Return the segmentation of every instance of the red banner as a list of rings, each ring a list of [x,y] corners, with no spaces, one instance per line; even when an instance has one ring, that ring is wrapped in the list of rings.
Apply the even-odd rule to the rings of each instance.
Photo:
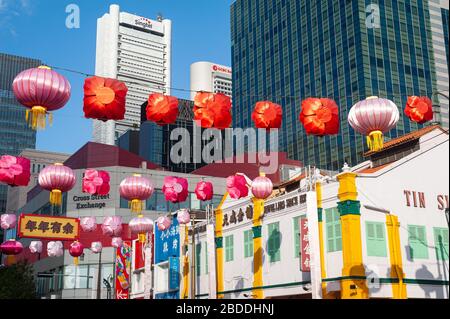
[[[308,224],[308,220],[305,218],[301,218],[300,223],[301,245],[301,271],[304,272],[310,272],[310,252],[309,239]]]
[[[130,276],[131,260],[131,241],[123,241],[123,247],[116,249],[115,274],[115,299],[129,299]]]

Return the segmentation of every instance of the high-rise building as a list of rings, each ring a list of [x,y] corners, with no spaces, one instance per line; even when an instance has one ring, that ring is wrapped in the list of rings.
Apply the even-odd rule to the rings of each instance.
[[[297,0],[293,1],[279,0],[270,1],[238,0],[231,5],[231,26],[233,82],[233,118],[235,126],[252,127],[251,115],[253,106],[258,100],[269,99],[283,106],[283,126],[279,135],[280,150],[288,152],[289,157],[302,161],[305,165],[312,164],[325,169],[337,170],[347,161],[351,166],[362,161],[366,146],[364,137],[354,131],[347,123],[348,112],[355,103],[369,96],[379,96],[394,100],[402,115],[396,127],[386,134],[386,139],[394,138],[422,127],[410,121],[403,113],[408,95],[426,95],[432,98],[436,113],[436,120],[440,121],[440,105],[436,93],[438,89],[435,56],[433,49],[433,24],[430,19],[430,1],[419,0],[405,1],[378,1],[374,4],[366,0],[344,1],[321,0],[317,1]],[[302,100],[308,97],[331,97],[339,104],[341,122],[339,135],[319,138],[307,135],[298,119]]]
[[[216,93],[222,93],[232,98],[232,71],[229,67],[209,62],[197,62],[190,65],[190,80],[191,100],[193,100],[196,94],[196,92],[201,91]]]
[[[35,148],[36,140],[36,132],[29,127],[25,119],[25,109],[16,99],[12,90],[12,84],[14,79],[21,71],[38,66],[42,64],[40,60],[0,53],[0,155],[6,154],[16,156],[25,148]],[[0,184],[0,212],[4,212],[6,208],[7,194],[7,186]]]
[[[104,77],[115,78],[126,83],[128,90],[126,101],[126,110],[125,119],[117,122],[111,121],[105,122],[94,120],[93,128],[94,134],[94,141],[107,144],[113,145],[118,137],[130,129],[140,125],[140,109],[143,101],[147,100],[149,94],[155,92],[170,94],[171,76],[171,20],[160,18],[153,20],[121,11],[118,5],[110,5],[110,12],[97,20],[97,34],[96,65],[95,74]]]

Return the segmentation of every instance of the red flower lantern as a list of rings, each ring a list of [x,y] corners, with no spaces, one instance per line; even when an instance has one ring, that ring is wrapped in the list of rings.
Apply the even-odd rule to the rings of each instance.
[[[80,219],[80,226],[84,232],[92,232],[97,228],[96,219],[95,217],[84,217]]]
[[[64,253],[63,247],[63,243],[60,241],[49,241],[47,245],[47,255],[50,257],[59,257],[63,255]]]
[[[252,114],[252,119],[254,122],[256,128],[262,128],[269,129],[273,128],[280,129],[282,122],[282,109],[280,105],[267,101],[262,101],[256,103],[254,110]]]
[[[110,183],[110,176],[108,172],[101,170],[87,169],[84,174],[82,182],[82,192],[91,194],[92,195],[108,195],[110,188],[109,181]]]
[[[432,100],[425,96],[409,96],[404,111],[410,120],[421,124],[425,123],[433,119]]]
[[[75,241],[71,243],[69,249],[69,253],[73,258],[74,256],[74,264],[77,265],[78,265],[78,257],[82,255],[84,250],[84,247],[82,243],[78,241]]]
[[[211,128],[224,129],[230,127],[232,122],[231,109],[231,99],[227,96],[223,94],[219,93],[212,93],[200,92],[196,94],[194,101],[194,120],[198,122],[202,128]]]
[[[235,199],[239,199],[248,195],[248,186],[246,178],[243,175],[239,174],[235,174],[237,175],[227,177],[226,183],[227,185],[227,191],[231,198]]]
[[[39,241],[31,241],[29,247],[30,253],[35,254],[37,253],[38,254],[42,253],[43,245],[42,241],[38,240]]]
[[[86,79],[84,85],[84,105],[83,110],[86,118],[91,118],[103,121],[114,120],[120,120],[124,119],[125,112],[126,110],[125,105],[128,88],[124,83],[115,79],[106,78],[94,76]]]
[[[307,98],[302,103],[302,109],[299,118],[303,125],[307,134],[319,136],[338,134],[339,129],[339,118],[338,107],[334,100],[326,98]]]
[[[162,126],[163,125],[174,123],[176,121],[178,114],[178,100],[176,97],[168,96],[158,93],[149,95],[146,111],[147,120],[152,121]]]
[[[166,200],[175,203],[183,202],[187,199],[188,193],[188,181],[184,178],[180,178],[172,176],[166,176],[164,179],[164,183],[162,188],[162,192],[164,193]]]
[[[16,215],[14,214],[2,214],[0,217],[0,228],[4,230],[12,229],[16,227],[17,219]]]
[[[260,199],[265,199],[269,197],[272,193],[273,189],[273,185],[272,181],[268,178],[266,177],[264,173],[261,173],[260,176],[255,178],[252,183],[251,190],[255,198]]]
[[[114,237],[120,236],[122,232],[122,217],[120,216],[108,216],[107,218],[106,216],[101,227],[103,235]]]
[[[0,157],[0,182],[12,186],[27,186],[30,180],[30,160],[26,158],[22,157],[17,157],[8,155],[4,155]]]
[[[211,200],[213,196],[213,185],[211,182],[201,181],[196,185],[195,192],[196,196],[198,200],[204,201]]]
[[[71,190],[74,186],[76,182],[76,177],[72,169],[63,165],[64,164],[57,163],[46,167],[39,173],[38,181],[40,186],[44,189],[50,191],[50,203],[53,205],[61,206],[62,200],[62,193]]]
[[[32,129],[45,128],[46,124],[46,114],[50,111],[54,111],[61,108],[67,103],[70,98],[71,92],[71,88],[70,84],[66,78],[46,66],[42,66],[38,68],[34,68],[23,71],[17,75],[13,82],[13,91],[17,99],[21,104],[30,109],[26,111],[26,119]],[[49,118],[50,125],[52,121],[52,116],[50,113]]]
[[[121,237],[113,237],[111,241],[111,246],[117,248],[121,248],[123,245],[123,241]]]
[[[131,212],[140,213],[143,208],[143,202],[147,199],[152,195],[154,191],[154,187],[152,183],[149,179],[145,178],[138,174],[133,175],[135,176],[125,178],[120,184],[119,187],[120,196],[128,200],[130,203]]]
[[[132,234],[137,234],[140,243],[145,243],[146,239],[146,234],[149,233],[153,232],[153,221],[149,218],[145,217],[141,214],[136,218],[131,219],[128,225],[129,228]]]
[[[169,217],[165,216],[160,216],[156,221],[158,229],[161,231],[165,231],[165,230],[169,229],[172,223],[171,219]]]
[[[191,219],[190,218],[190,214],[188,209],[180,209],[177,213],[177,219],[180,225],[185,225],[189,223]]]

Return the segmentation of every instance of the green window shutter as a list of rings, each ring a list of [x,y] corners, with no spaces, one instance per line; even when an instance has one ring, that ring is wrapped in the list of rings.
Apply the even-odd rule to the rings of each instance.
[[[244,232],[244,256],[245,258],[252,257],[253,255],[253,232],[251,229]]]
[[[434,230],[434,238],[436,255],[436,259],[439,260],[448,260],[449,258],[449,233],[448,229],[444,228],[439,228],[435,227]]]
[[[200,276],[201,274],[201,243],[197,243],[199,244],[196,244],[196,272],[197,276]]]
[[[233,261],[234,255],[234,249],[233,245],[234,245],[233,235],[232,235],[225,237],[225,256],[226,262]]]
[[[301,246],[300,233],[300,225],[299,227],[300,216],[298,216],[293,218],[294,230],[294,239],[295,237],[294,244],[295,242],[294,251],[294,256],[295,258],[299,258]]]
[[[268,251],[270,259],[270,262],[276,262],[281,260],[280,247],[281,241],[279,229],[279,222],[277,222],[268,225],[268,232],[269,236],[268,243]]]
[[[333,208],[325,209],[326,235],[327,237],[327,252],[333,252],[342,250],[342,243],[341,226],[340,215],[336,207]]]
[[[204,243],[205,259],[205,274],[208,274],[209,270],[208,265],[208,251],[207,242]]]
[[[428,247],[426,239],[426,231],[424,226],[408,225],[409,240],[410,254],[412,260],[419,259],[428,259]]]
[[[367,252],[368,256],[387,257],[386,240],[385,232],[384,223],[378,222],[366,222],[366,234]]]

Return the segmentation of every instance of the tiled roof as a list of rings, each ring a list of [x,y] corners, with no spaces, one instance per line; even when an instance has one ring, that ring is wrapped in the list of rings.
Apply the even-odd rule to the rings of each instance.
[[[358,173],[362,173],[367,174],[374,173],[392,164],[394,162],[390,162],[376,167],[366,168],[359,171],[356,172]]]

